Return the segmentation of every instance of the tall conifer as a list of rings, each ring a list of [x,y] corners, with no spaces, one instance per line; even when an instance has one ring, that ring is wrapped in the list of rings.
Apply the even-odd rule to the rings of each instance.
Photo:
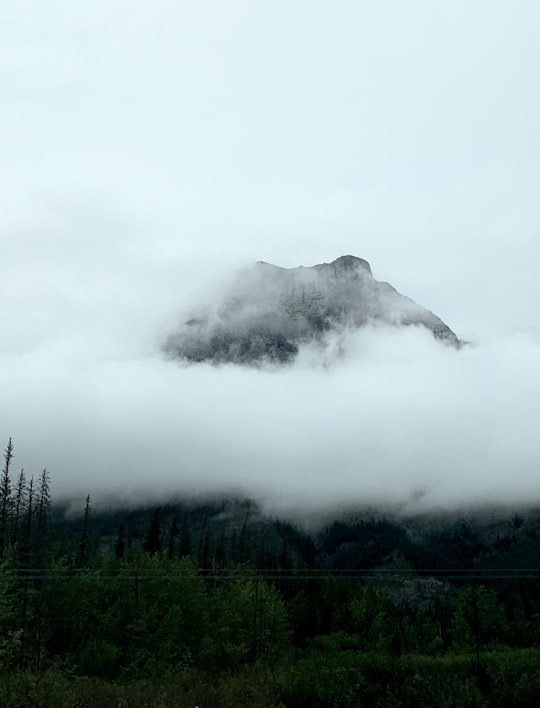
[[[11,484],[10,469],[14,454],[14,447],[11,437],[4,451],[4,463],[0,480],[0,557],[2,557],[7,541],[8,531],[12,504],[11,489]]]

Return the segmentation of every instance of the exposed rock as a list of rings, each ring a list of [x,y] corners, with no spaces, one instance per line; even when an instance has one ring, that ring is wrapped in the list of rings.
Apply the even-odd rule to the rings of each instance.
[[[436,315],[395,290],[390,284],[374,280],[368,261],[347,254],[328,264],[288,269],[261,262],[243,272],[218,305],[211,307],[201,316],[190,319],[167,339],[164,349],[169,356],[195,362],[208,361],[214,363],[230,362],[251,365],[267,361],[285,363],[294,359],[301,345],[313,341],[323,341],[326,334],[347,327],[356,328],[378,321],[394,326],[417,325],[428,328],[438,340],[459,348],[461,342],[451,329]]]

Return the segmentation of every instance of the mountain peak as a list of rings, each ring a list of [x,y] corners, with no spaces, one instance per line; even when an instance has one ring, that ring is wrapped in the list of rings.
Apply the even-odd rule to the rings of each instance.
[[[462,346],[455,334],[439,317],[400,293],[387,283],[374,280],[369,262],[353,255],[344,255],[331,262],[307,267],[285,268],[260,261],[242,272],[220,301],[210,305],[202,317],[192,318],[170,335],[164,348],[169,356],[194,362],[231,363],[252,365],[267,361],[285,363],[294,359],[301,345],[316,341],[323,342],[332,333],[348,327],[357,328],[376,321],[395,326],[417,325],[429,329],[435,338],[456,347]]]
[[[360,270],[366,271],[371,275],[372,273],[370,265],[367,260],[351,255],[345,255],[340,257],[328,264],[321,264],[313,267],[321,269],[324,268],[332,268],[337,273],[343,274],[356,272]]]

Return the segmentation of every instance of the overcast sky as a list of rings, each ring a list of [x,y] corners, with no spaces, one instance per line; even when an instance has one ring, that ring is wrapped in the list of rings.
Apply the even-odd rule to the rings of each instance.
[[[178,490],[243,489],[282,505],[359,499],[458,505],[474,500],[540,500],[540,331],[538,266],[540,253],[540,5],[534,0],[280,2],[177,0],[94,2],[11,0],[3,4],[0,22],[0,438],[14,437],[18,464],[34,475],[46,466],[52,473],[54,494],[96,494],[105,488],[131,498],[144,489],[165,494]],[[438,314],[459,335],[476,345],[462,352],[447,351],[421,332],[366,331],[348,340],[344,359],[321,361],[307,350],[292,369],[279,372],[177,365],[163,361],[158,349],[165,332],[201,299],[216,296],[232,271],[259,259],[289,267],[326,262],[348,252],[369,260],[374,274]]]

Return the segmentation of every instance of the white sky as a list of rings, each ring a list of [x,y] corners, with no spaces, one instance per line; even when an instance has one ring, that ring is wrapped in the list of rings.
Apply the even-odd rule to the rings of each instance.
[[[273,2],[95,0],[91,3],[7,0],[0,17],[0,437],[14,436],[18,461],[30,473],[49,467],[56,491],[95,492],[100,486],[135,494],[151,471],[154,489],[238,487],[308,501],[392,496],[399,500],[418,489],[429,489],[428,503],[540,497],[538,430],[540,426],[539,342],[540,168],[540,5],[532,0]],[[306,355],[292,371],[278,373],[199,368],[181,369],[161,361],[157,352],[160,336],[199,296],[219,291],[219,283],[233,269],[259,259],[290,267],[328,261],[348,252],[369,260],[374,273],[443,318],[457,334],[478,344],[459,356],[442,352],[418,333],[366,333],[350,342],[346,360],[323,370]]]

